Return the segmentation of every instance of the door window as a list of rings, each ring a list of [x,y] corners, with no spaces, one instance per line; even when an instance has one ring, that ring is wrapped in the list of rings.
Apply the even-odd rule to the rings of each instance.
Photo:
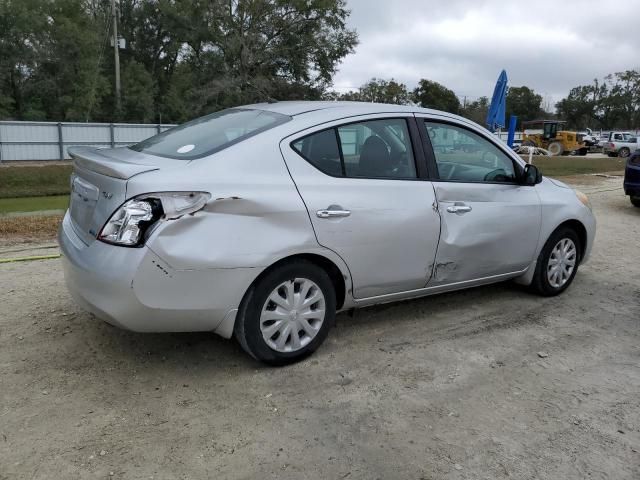
[[[406,119],[381,119],[343,125],[315,133],[293,142],[292,147],[308,161],[320,170],[332,176],[356,178],[417,179],[415,163]]]
[[[490,141],[466,129],[452,125],[425,121],[424,126],[430,138],[434,153],[440,180],[461,182],[500,183],[516,183],[516,176],[514,163],[509,157]]]

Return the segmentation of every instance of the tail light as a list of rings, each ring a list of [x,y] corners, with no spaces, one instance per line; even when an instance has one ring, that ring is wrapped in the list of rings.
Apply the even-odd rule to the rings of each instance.
[[[202,209],[210,198],[210,194],[205,192],[163,192],[143,195],[127,201],[114,212],[101,230],[97,238],[104,242],[122,246],[139,247],[144,243],[145,235],[149,228],[162,219],[168,220],[175,219],[188,214],[192,214]]]

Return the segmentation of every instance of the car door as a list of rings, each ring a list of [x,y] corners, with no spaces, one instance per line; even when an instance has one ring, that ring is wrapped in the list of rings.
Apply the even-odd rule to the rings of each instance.
[[[423,160],[423,153],[414,116],[397,116],[371,115],[355,121],[343,120],[307,130],[281,141],[281,150],[292,177],[306,205],[318,242],[341,256],[351,272],[355,298],[359,299],[411,290],[424,287],[430,277],[440,231],[440,217],[434,209],[435,199],[433,187],[417,160]]]
[[[434,286],[511,275],[524,270],[534,261],[541,224],[541,205],[535,187],[521,185],[518,180],[522,169],[499,142],[471,126],[452,121],[418,118],[425,145],[425,152],[435,176],[433,183],[441,220],[441,234],[436,256],[435,269],[430,284]]]

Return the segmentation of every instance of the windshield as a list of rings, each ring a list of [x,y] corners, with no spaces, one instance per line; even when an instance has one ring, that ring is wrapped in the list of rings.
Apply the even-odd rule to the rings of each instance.
[[[209,155],[254,135],[291,120],[289,116],[261,110],[241,109],[227,109],[191,121],[173,128],[129,147],[133,150],[159,156],[182,160],[191,160]]]

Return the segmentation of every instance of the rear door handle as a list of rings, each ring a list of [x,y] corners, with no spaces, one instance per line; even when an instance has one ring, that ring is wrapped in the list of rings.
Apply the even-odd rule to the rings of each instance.
[[[322,218],[332,218],[347,217],[352,213],[348,210],[343,209],[339,207],[330,206],[328,209],[318,210],[316,213],[317,217]]]
[[[472,207],[467,205],[463,203],[456,202],[454,205],[447,207],[447,212],[452,213],[463,214],[472,211]]]

